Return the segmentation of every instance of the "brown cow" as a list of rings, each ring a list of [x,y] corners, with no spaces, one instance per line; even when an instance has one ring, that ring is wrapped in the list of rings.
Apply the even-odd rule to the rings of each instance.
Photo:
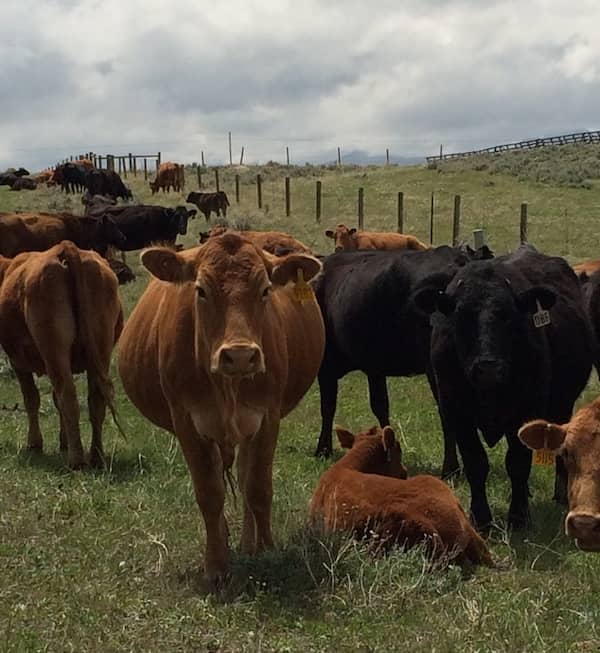
[[[70,240],[82,249],[93,249],[104,255],[111,244],[122,251],[126,243],[125,238],[113,220],[109,216],[98,217],[82,217],[64,213],[55,214],[47,213],[0,213],[0,256],[13,257],[22,252],[29,251],[44,251],[64,240]]]
[[[162,247],[149,248],[142,253],[142,264],[157,278],[151,282],[128,320],[122,336],[119,350],[119,371],[127,395],[151,422],[177,435],[191,474],[196,497],[206,525],[205,578],[216,584],[228,573],[230,556],[227,525],[224,514],[225,478],[233,464],[234,450],[238,446],[238,482],[245,502],[241,544],[242,552],[254,554],[271,545],[272,463],[281,420],[298,404],[316,377],[324,350],[325,333],[321,314],[310,288],[291,283],[302,275],[306,281],[317,275],[322,266],[317,259],[300,253],[276,259],[236,233],[210,239],[205,245],[178,253]]]
[[[311,503],[311,517],[314,522],[322,521],[326,530],[343,530],[352,532],[361,539],[375,533],[379,545],[405,544],[410,546],[419,543],[425,543],[430,553],[435,557],[446,556],[475,563],[492,564],[491,556],[484,542],[472,527],[457,498],[446,484],[436,477],[424,475],[408,478],[401,460],[401,452],[392,429],[388,425],[381,430],[378,426],[356,435],[344,429],[335,428],[341,445],[350,451],[322,475]]]
[[[584,272],[588,277],[597,271],[600,270],[600,260],[589,260],[591,261],[586,261],[574,266],[573,265],[573,269],[578,276],[581,276]]]
[[[123,326],[123,315],[116,278],[106,262],[96,253],[77,249],[73,243],[65,241],[44,252],[22,253],[12,260],[0,258],[0,338],[0,345],[4,348],[19,381],[29,421],[27,448],[41,450],[43,441],[38,418],[40,399],[32,374],[47,374],[52,384],[55,402],[60,416],[60,448],[67,451],[68,466],[74,469],[84,466],[84,458],[79,426],[79,405],[72,373],[86,372],[88,381],[88,403],[92,434],[89,464],[97,465],[103,462],[102,428],[107,404],[114,416],[113,389],[109,374],[111,352]]]
[[[324,234],[335,241],[335,251],[368,250],[396,250],[400,249],[415,250],[421,250],[428,249],[428,247],[412,235],[399,234],[390,232],[378,232],[358,231],[354,228],[349,228],[343,224],[338,224],[334,230],[327,229]]]
[[[162,188],[163,192],[170,192],[171,187],[177,192],[183,191],[184,185],[184,166],[169,161],[160,164],[157,173],[156,180],[149,182],[150,187],[153,195]]]
[[[569,510],[565,522],[566,535],[574,539],[579,550],[600,552],[600,398],[597,399],[581,408],[568,423],[561,425],[549,423],[543,420],[535,420],[522,426],[518,434],[524,444],[534,450],[549,449],[555,454],[561,456],[566,465],[568,473],[568,502]]]
[[[302,242],[283,232],[271,231],[237,231],[228,227],[222,226],[216,226],[211,228],[208,232],[200,233],[199,243],[204,243],[210,238],[221,235],[227,232],[232,233],[238,233],[252,242],[260,248],[274,255],[281,255],[282,251],[286,254],[293,253],[301,253],[312,254],[312,251]]]

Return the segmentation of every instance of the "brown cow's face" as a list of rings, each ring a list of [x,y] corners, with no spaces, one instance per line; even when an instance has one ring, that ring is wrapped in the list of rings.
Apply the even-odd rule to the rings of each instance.
[[[519,436],[526,445],[533,449],[547,447],[563,457],[568,473],[568,492],[569,510],[565,522],[565,531],[568,536],[575,539],[579,550],[600,552],[600,399],[580,409],[568,425],[549,424],[541,419],[524,425],[519,432]]]
[[[175,283],[192,282],[195,288],[197,318],[196,323],[200,328],[196,334],[198,350],[204,354],[210,372],[231,377],[251,376],[265,371],[266,364],[262,341],[264,324],[271,301],[270,295],[274,286],[283,285],[296,277],[298,269],[302,269],[306,281],[320,272],[321,265],[317,259],[306,255],[291,255],[282,259],[273,259],[237,234],[227,234],[212,239],[196,251],[196,260],[190,260],[165,248],[150,248],[142,253],[142,262],[157,278]]]
[[[333,239],[335,243],[335,251],[356,250],[358,246],[355,236],[356,232],[356,228],[349,228],[342,224],[338,224],[334,230],[327,230],[325,233],[326,236]]]

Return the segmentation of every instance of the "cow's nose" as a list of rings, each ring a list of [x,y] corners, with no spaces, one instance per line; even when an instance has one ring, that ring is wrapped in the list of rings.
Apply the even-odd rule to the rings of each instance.
[[[502,383],[505,379],[504,367],[501,362],[494,359],[481,359],[475,362],[473,369],[475,381],[483,386],[492,386],[499,383]]]
[[[262,361],[261,350],[256,344],[249,345],[239,345],[225,346],[221,347],[218,357],[218,372],[230,376],[242,376],[254,374],[263,368]]]
[[[600,547],[600,514],[594,514],[590,512],[582,512],[570,511],[567,516],[566,521],[566,532],[568,536],[582,540],[588,541],[592,538]]]

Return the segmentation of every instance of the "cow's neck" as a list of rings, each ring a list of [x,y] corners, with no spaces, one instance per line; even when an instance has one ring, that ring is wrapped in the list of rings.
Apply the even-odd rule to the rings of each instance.
[[[364,473],[373,473],[373,469],[377,467],[377,463],[381,458],[382,454],[381,447],[381,442],[372,442],[374,443],[364,444],[350,450],[337,464],[338,468],[350,469]]]

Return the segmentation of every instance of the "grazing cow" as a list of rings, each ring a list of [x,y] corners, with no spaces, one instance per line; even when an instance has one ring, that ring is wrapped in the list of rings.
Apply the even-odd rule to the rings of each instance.
[[[429,248],[415,237],[411,235],[400,234],[391,232],[378,232],[358,231],[354,228],[349,228],[343,224],[338,224],[334,230],[327,229],[324,234],[329,238],[333,239],[335,244],[335,251],[372,250],[424,250]]]
[[[161,189],[165,192],[170,192],[171,187],[177,192],[181,192],[184,188],[184,166],[179,164],[168,161],[160,164],[157,173],[156,180],[149,182],[150,187],[153,195]]]
[[[227,232],[234,232],[239,233],[244,237],[251,241],[260,248],[274,255],[281,255],[282,252],[286,254],[293,253],[303,253],[312,254],[312,251],[300,241],[285,233],[273,231],[238,231],[225,226],[216,226],[211,228],[208,232],[201,232],[199,242],[204,243],[210,238],[221,235]]]
[[[67,451],[68,466],[75,470],[85,465],[79,427],[79,406],[72,373],[86,372],[88,383],[88,404],[92,433],[90,464],[95,466],[103,463],[102,428],[107,404],[114,416],[113,389],[109,374],[111,353],[123,327],[123,314],[117,288],[117,280],[105,261],[97,253],[79,250],[72,242],[64,241],[44,252],[26,252],[11,260],[0,259],[0,266],[4,271],[0,287],[0,343],[9,358],[20,385],[29,422],[27,448],[41,450],[43,441],[38,418],[40,398],[32,375],[48,374],[53,390],[54,401],[60,416],[60,448]]]
[[[281,419],[293,409],[309,389],[317,373],[324,347],[324,329],[320,309],[305,282],[291,283],[302,277],[308,281],[322,269],[319,260],[300,253],[276,259],[237,234],[225,234],[193,249],[178,253],[166,248],[149,248],[142,253],[142,263],[157,279],[151,281],[128,320],[119,346],[119,371],[126,392],[138,409],[154,424],[177,435],[191,474],[196,496],[206,527],[205,577],[217,584],[229,570],[228,530],[223,509],[225,493],[224,476],[228,475],[238,447],[238,479],[245,506],[240,547],[244,553],[254,554],[271,545],[272,464]]]
[[[190,192],[186,198],[186,202],[195,204],[204,215],[207,223],[210,219],[211,212],[215,212],[217,216],[221,216],[226,217],[227,211],[227,207],[230,205],[225,191],[218,191],[209,193],[201,192]]]
[[[11,184],[10,189],[13,191],[30,190],[34,190],[37,188],[37,184],[35,180],[31,178],[27,177],[17,177],[15,181]]]
[[[74,216],[66,213],[55,214],[45,213],[0,213],[0,256],[13,257],[22,252],[31,251],[44,251],[64,240],[70,240],[82,249],[92,249],[104,256],[110,245],[120,249],[126,246],[126,239],[110,216],[99,218]]]
[[[568,512],[565,522],[565,529],[567,536],[574,538],[579,550],[600,552],[600,398],[597,399],[581,408],[566,424],[554,424],[541,420],[536,420],[522,426],[518,434],[524,444],[534,450],[549,449],[556,455],[560,456],[565,463],[568,475]]]
[[[86,179],[86,189],[91,196],[98,195],[104,195],[116,199],[120,197],[125,200],[132,198],[132,193],[124,184],[120,176],[115,171],[104,169],[94,169],[87,172]]]
[[[471,525],[457,498],[444,482],[430,475],[420,475],[409,478],[403,465],[401,451],[393,430],[387,426],[382,429],[376,427],[356,435],[344,429],[336,428],[339,441],[349,452],[322,475],[311,502],[311,518],[317,525],[320,521],[327,531],[341,530],[349,531],[361,539],[375,537],[377,546],[389,547],[395,544],[412,546],[423,542],[433,558],[443,556],[463,562],[492,565],[492,558],[484,542]]]
[[[415,306],[412,298],[417,286],[428,280],[443,289],[460,267],[468,262],[472,255],[466,250],[444,246],[423,251],[391,251],[339,252],[324,258],[323,274],[315,281],[315,290],[325,321],[327,337],[326,349],[319,375],[322,424],[316,454],[328,456],[332,453],[332,429],[337,400],[338,380],[353,370],[360,370],[367,374],[371,408],[381,426],[389,425],[389,405],[386,376],[408,376],[427,373],[431,384],[430,355],[430,327],[428,318]],[[459,470],[454,440],[446,440],[442,475],[447,476]]]
[[[457,440],[471,492],[471,512],[476,525],[485,529],[492,519],[486,493],[486,481],[489,469],[488,459],[477,430],[491,448],[505,435],[508,442],[506,466],[512,489],[508,518],[510,526],[519,527],[528,523],[528,481],[531,465],[531,452],[518,440],[517,431],[525,421],[538,418],[565,424],[569,420],[575,401],[587,383],[593,358],[593,338],[576,275],[562,258],[543,255],[530,246],[522,246],[515,253],[488,261],[472,262],[460,270],[444,291],[424,287],[414,300],[427,312],[432,314],[431,358],[444,434]],[[556,500],[567,500],[563,465],[557,460]]]
[[[125,237],[125,243],[121,250],[126,251],[141,249],[152,244],[164,244],[175,245],[178,234],[185,235],[187,231],[188,220],[194,218],[196,210],[189,210],[183,206],[172,208],[148,205],[129,206],[106,207],[99,213],[91,213],[95,216],[101,215],[111,219]]]
[[[56,183],[61,186],[61,190],[67,194],[71,193],[80,192],[86,187],[86,178],[88,171],[86,167],[76,162],[69,162],[58,165],[55,169],[53,178]]]

